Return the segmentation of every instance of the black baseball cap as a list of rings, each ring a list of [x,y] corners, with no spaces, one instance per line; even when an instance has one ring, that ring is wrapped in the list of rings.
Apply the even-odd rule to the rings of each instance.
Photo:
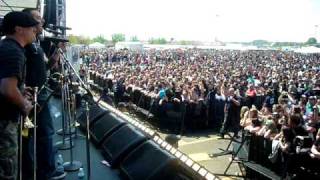
[[[31,14],[30,14],[23,12],[15,11],[14,11],[7,13],[4,17],[2,23],[2,29],[5,34],[9,34],[14,32],[14,28],[17,26],[24,27],[31,27],[35,26],[40,23],[34,19]]]

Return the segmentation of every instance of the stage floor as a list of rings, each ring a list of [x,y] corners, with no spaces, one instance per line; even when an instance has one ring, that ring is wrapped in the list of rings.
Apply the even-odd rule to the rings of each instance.
[[[91,170],[91,180],[100,180],[104,179],[113,180],[120,180],[117,170],[110,169],[110,168],[100,162],[104,159],[104,158],[96,147],[90,142]],[[74,160],[80,161],[83,165],[84,170],[86,176],[87,174],[87,170],[86,147],[86,139],[83,133],[79,130],[77,130],[77,137],[73,138],[75,147],[73,149],[73,154]],[[61,129],[61,101],[58,99],[52,98],[50,102],[51,106],[51,112],[53,119],[55,130]],[[62,154],[64,162],[70,162],[70,150],[58,150],[58,154]],[[66,176],[65,180],[73,180],[78,179],[77,175],[78,171],[73,172],[67,172],[67,176]],[[58,142],[62,140],[62,136],[56,134],[54,137],[54,143]]]

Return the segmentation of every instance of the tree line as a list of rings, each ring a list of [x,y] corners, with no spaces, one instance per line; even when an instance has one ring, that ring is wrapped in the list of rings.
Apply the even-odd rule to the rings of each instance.
[[[71,44],[83,44],[87,45],[92,43],[97,42],[104,44],[114,44],[118,42],[127,41],[134,42],[138,42],[140,41],[137,36],[133,36],[128,39],[126,38],[125,34],[119,33],[114,33],[116,34],[112,34],[111,39],[108,39],[103,36],[104,35],[99,35],[93,38],[87,37],[89,36],[68,35],[68,39]],[[167,44],[168,41],[164,38],[160,37],[161,38],[151,38],[147,41],[151,44]]]
[[[114,45],[118,42],[126,41],[135,42],[140,42],[139,38],[136,36],[131,36],[128,40],[125,35],[126,34],[118,33],[114,33],[116,34],[112,34],[111,39],[106,39],[103,35],[99,35],[93,38],[87,37],[89,36],[68,35],[69,42],[72,44],[83,44],[88,45],[92,43],[97,42],[104,44]],[[282,47],[286,46],[299,47],[303,46],[314,45],[318,47],[320,46],[317,41],[318,40],[314,37],[310,37],[306,42],[272,42],[265,40],[254,40],[250,42],[234,42],[232,43],[237,43],[245,45],[253,45],[259,47]],[[169,43],[173,44],[186,45],[199,45],[199,41],[189,41],[185,40],[175,41],[172,37],[170,40],[166,40],[168,39],[161,37],[157,37],[159,38],[150,38],[147,42],[150,44],[167,44]]]

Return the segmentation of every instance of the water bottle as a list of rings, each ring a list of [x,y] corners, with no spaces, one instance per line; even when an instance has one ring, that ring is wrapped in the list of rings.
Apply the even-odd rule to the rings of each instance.
[[[80,168],[78,174],[78,179],[83,179],[85,175],[84,172],[83,168]]]
[[[57,165],[59,166],[63,166],[64,160],[63,162],[63,158],[61,154],[59,154],[57,158]]]
[[[59,154],[57,158],[57,166],[56,170],[59,172],[64,172],[64,168],[63,164],[64,162],[61,154]]]

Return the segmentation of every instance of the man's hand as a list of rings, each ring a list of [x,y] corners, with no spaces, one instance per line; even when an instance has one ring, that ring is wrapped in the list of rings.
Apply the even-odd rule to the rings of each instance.
[[[33,105],[32,105],[31,101],[30,101],[26,99],[25,98],[24,105],[22,111],[22,112],[24,116],[28,116],[32,109],[33,109]]]
[[[13,104],[17,106],[20,110],[23,115],[28,115],[32,108],[32,103],[26,98],[23,95],[17,87],[18,81],[19,80],[15,77],[7,77],[9,78],[5,78],[1,79],[0,88],[0,93],[9,101]]]
[[[24,92],[22,94],[27,100],[32,101],[33,99],[33,89],[30,87],[25,87]]]

